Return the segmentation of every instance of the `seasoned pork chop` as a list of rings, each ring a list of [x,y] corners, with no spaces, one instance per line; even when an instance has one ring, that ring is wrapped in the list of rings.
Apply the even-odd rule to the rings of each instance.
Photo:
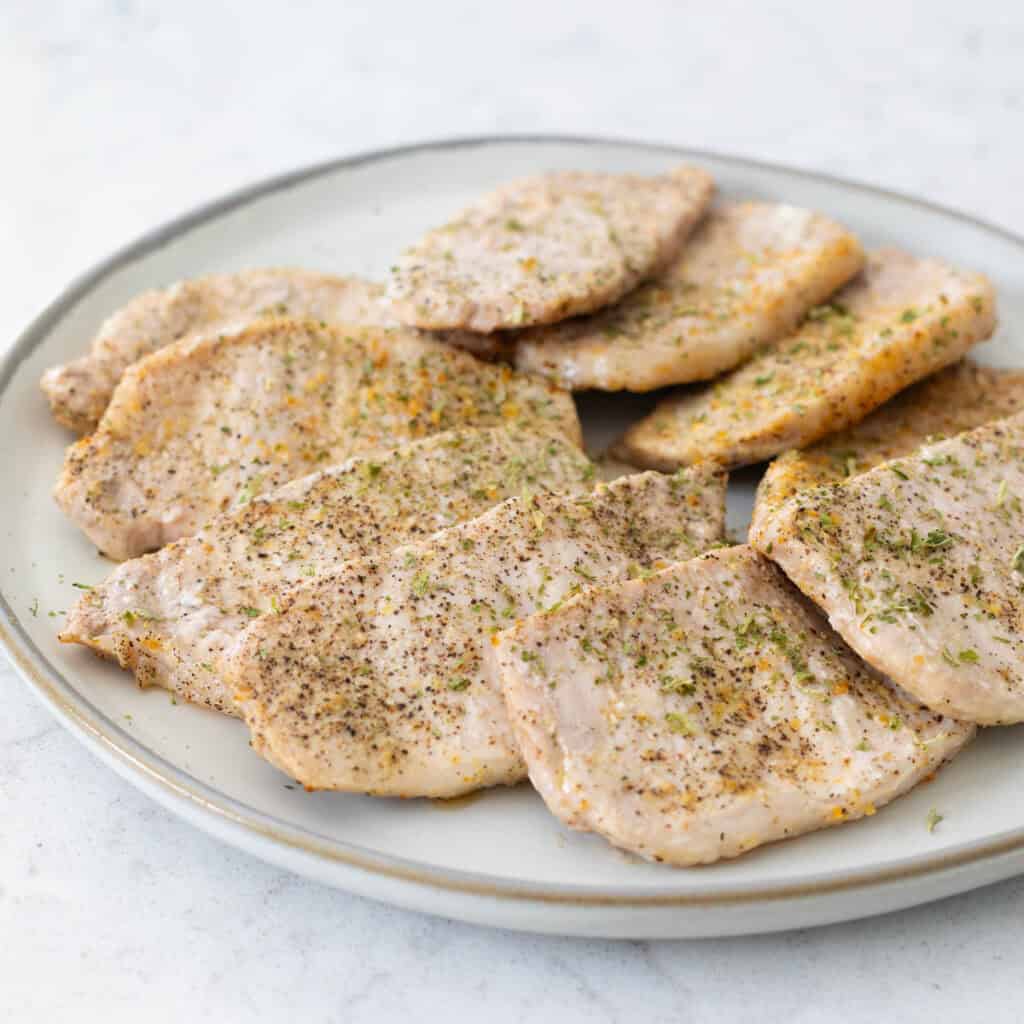
[[[502,634],[492,657],[498,664],[512,727],[534,784],[554,815],[574,828],[598,832],[614,844],[652,860],[690,866],[739,855],[759,845],[869,815],[928,776],[970,738],[973,728],[928,711],[863,665],[770,563],[745,546],[716,551],[642,579],[587,590],[552,613],[535,615]]]
[[[888,462],[847,482],[800,492],[751,534],[753,543],[776,561],[799,588],[825,610],[833,626],[863,658],[937,711],[986,725],[1024,721],[1024,496],[1024,412],[942,442],[925,445],[914,455]]]
[[[58,422],[82,434],[95,429],[123,373],[131,365],[156,350],[199,330],[208,333],[232,329],[268,314],[297,316],[332,322],[385,326],[394,320],[382,302],[383,286],[364,280],[292,269],[263,269],[213,275],[179,282],[167,288],[144,292],[105,320],[85,356],[47,371],[40,382]]]
[[[754,463],[852,425],[908,385],[956,361],[976,343],[989,337],[995,326],[995,297],[991,284],[983,275],[959,271],[933,260],[920,260],[895,250],[880,250],[871,255],[864,274],[840,292],[833,304],[813,310],[799,332],[775,344],[712,386],[670,397],[626,433],[618,449],[624,459],[663,470],[711,457],[733,467]]]
[[[377,455],[355,457],[335,467],[292,482],[245,505],[217,515],[195,536],[178,540],[155,553],[121,564],[105,582],[86,593],[71,612],[60,640],[84,644],[133,672],[141,686],[161,685],[188,700],[236,714],[218,666],[256,616],[273,613],[291,586],[332,571],[348,559],[376,554],[476,516],[509,497],[540,489],[581,495],[593,488],[594,468],[577,446],[520,430],[491,429],[450,431]]]
[[[433,329],[462,328],[482,332],[554,322],[575,314],[590,312],[615,301],[674,257],[711,199],[714,184],[707,173],[685,165],[658,177],[562,171],[511,182],[476,201],[449,224],[434,230],[403,254],[393,271],[390,293],[398,318],[411,326]]]
[[[645,474],[602,485],[586,499],[541,495],[508,501],[475,520],[374,558],[354,560],[332,575],[291,592],[280,615],[264,615],[251,626],[227,672],[258,752],[308,787],[403,796],[451,796],[493,784],[516,782],[526,774],[512,737],[499,690],[485,670],[482,657],[500,629],[520,617],[557,604],[579,588],[700,552],[722,539],[725,477],[718,470],[700,468],[673,477]]]
[[[749,202],[726,204],[711,212],[666,271],[625,296],[618,304],[582,318],[525,332],[516,352],[520,369],[549,376],[568,388],[645,391],[664,386],[709,379],[743,362],[760,346],[790,333],[808,310],[825,300],[863,267],[864,254],[856,238],[839,224],[809,211],[785,205]]]
[[[541,381],[478,362],[469,355],[408,331],[337,326],[293,319],[264,319],[232,333],[189,338],[157,351],[127,370],[96,432],[69,448],[56,496],[63,509],[104,553],[117,560],[132,557],[197,531],[214,513],[249,501],[256,495],[357,453],[392,447],[400,442],[457,427],[504,424],[551,433],[578,444],[581,434],[571,397]]]
[[[755,524],[773,513],[793,494],[811,487],[839,481],[911,452],[928,440],[940,440],[1024,409],[1024,372],[996,369],[978,365],[965,359],[901,393],[851,429],[830,436],[808,449],[787,451],[770,463],[758,488],[753,517]]]

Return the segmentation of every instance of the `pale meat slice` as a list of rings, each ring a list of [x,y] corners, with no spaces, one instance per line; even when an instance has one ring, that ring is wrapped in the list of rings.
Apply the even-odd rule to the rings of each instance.
[[[535,490],[582,494],[592,489],[596,469],[575,445],[526,431],[490,428],[447,432],[377,455],[357,456],[336,467],[296,480],[239,508],[217,515],[197,534],[118,567],[106,581],[84,594],[70,615],[60,640],[83,644],[134,673],[141,686],[161,686],[186,699],[229,713],[236,713],[219,668],[255,617],[275,613],[289,587],[332,571],[348,559],[374,554],[471,518],[510,497]]]
[[[628,431],[616,449],[626,461],[664,470],[710,457],[732,467],[758,462],[793,447],[801,447],[855,423],[907,386],[959,360],[973,345],[990,337],[995,325],[995,295],[984,275],[960,271],[934,260],[922,260],[888,248],[871,253],[864,273],[839,293],[832,304],[812,310],[803,326],[713,385],[667,398],[655,411]]]
[[[636,572],[699,552],[722,541],[725,479],[719,470],[699,468],[673,477],[647,473],[600,486],[585,500],[544,495],[512,499],[470,522],[376,558],[355,560],[333,575],[292,592],[280,615],[264,616],[251,626],[227,673],[258,752],[309,788],[344,790],[382,795],[449,797],[486,786],[519,781],[526,771],[509,728],[500,691],[485,669],[484,655],[499,631],[518,618],[559,603],[584,586]]]
[[[332,275],[303,270],[270,268],[210,275],[142,293],[107,319],[101,326],[86,356],[46,371],[40,383],[58,423],[84,434],[96,427],[124,371],[143,357],[192,333],[232,329],[265,315],[287,315],[336,322],[383,326],[395,321],[382,302],[383,286],[359,278]]]
[[[747,202],[725,204],[709,213],[673,263],[662,274],[629,293],[616,305],[585,317],[523,333],[517,349],[517,365],[524,370],[548,376],[572,390],[591,389],[645,391],[665,386],[709,379],[740,364],[764,344],[790,333],[808,310],[824,301],[862,268],[865,256],[856,238],[841,225],[817,213],[787,205]]]
[[[434,329],[463,328],[482,333],[554,322],[610,304],[672,260],[710,201],[713,191],[712,177],[698,168],[683,166],[657,177],[562,171],[514,181],[477,200],[451,222],[426,234],[419,242],[405,251],[393,269],[389,293],[398,318],[411,326]]]
[[[886,463],[849,481],[799,493],[752,533],[751,542],[775,560],[799,588],[823,608],[834,627],[863,658],[937,711],[989,726],[1024,721],[1024,496],[1024,413],[941,442],[925,445],[915,455]]]
[[[249,501],[257,494],[353,455],[461,426],[505,425],[548,432],[578,444],[581,432],[571,397],[540,380],[516,375],[507,367],[489,366],[460,351],[409,331],[350,327],[283,318],[261,320],[234,332],[191,337],[155,352],[127,370],[96,432],[70,447],[56,493],[58,503],[105,555],[119,560],[145,553],[199,529],[215,513]]]
[[[492,657],[497,661],[512,725],[534,785],[555,816],[573,828],[598,832],[612,843],[648,859],[675,865],[696,865],[742,854],[757,846],[869,815],[931,774],[970,738],[973,728],[929,711],[864,666],[771,563],[744,546],[716,551],[649,577],[585,592],[555,612],[534,616],[502,635]]]
[[[770,463],[758,487],[753,514],[754,524],[762,522],[794,494],[808,488],[847,479],[891,459],[909,454],[926,441],[944,439],[991,421],[1024,410],[1024,372],[982,367],[970,360],[963,360],[902,392],[851,429],[830,436],[807,449],[787,451]]]

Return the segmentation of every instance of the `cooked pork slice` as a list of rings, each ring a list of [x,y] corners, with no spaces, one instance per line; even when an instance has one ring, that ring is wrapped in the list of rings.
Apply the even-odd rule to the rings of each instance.
[[[1024,721],[1024,474],[1024,412],[945,441],[925,445],[912,456],[888,462],[849,481],[800,492],[752,532],[752,543],[776,561],[799,588],[825,610],[833,626],[863,658],[937,711],[989,726]]]
[[[733,467],[758,462],[790,448],[807,445],[830,433],[847,428],[910,384],[956,361],[972,346],[990,336],[995,326],[995,296],[990,282],[981,274],[961,272],[934,260],[920,260],[895,250],[879,250],[870,256],[864,274],[840,292],[833,304],[814,309],[797,333],[775,344],[714,385],[672,396],[627,432],[618,449],[624,459],[646,466],[665,469],[711,457]]]
[[[978,365],[965,359],[901,393],[851,429],[830,436],[807,449],[787,451],[770,463],[758,488],[753,515],[754,523],[759,523],[800,490],[845,479],[892,459],[909,454],[927,440],[940,440],[1024,409],[1024,372],[996,369]]]
[[[390,293],[398,317],[408,325],[431,329],[462,328],[482,332],[554,322],[575,314],[590,312],[615,301],[672,259],[712,198],[713,184],[709,174],[685,165],[658,177],[562,171],[512,182],[477,200],[449,224],[434,230],[403,254],[393,271]]]
[[[516,351],[519,368],[554,378],[567,388],[645,391],[664,386],[709,379],[742,363],[760,346],[790,333],[806,312],[826,299],[861,269],[865,255],[855,237],[842,226],[821,215],[787,205],[749,202],[725,204],[709,214],[672,264],[662,274],[631,292],[615,305],[592,315],[525,332]]]
[[[275,612],[289,587],[332,571],[348,559],[376,554],[476,516],[509,497],[538,490],[582,494],[593,488],[594,467],[576,446],[542,435],[500,428],[446,432],[378,455],[355,457],[336,467],[297,480],[214,518],[195,536],[175,541],[155,553],[121,564],[104,583],[85,593],[71,613],[60,640],[84,644],[133,672],[141,686],[161,686],[191,701],[236,714],[219,667],[255,616]]]
[[[144,292],[104,321],[85,356],[47,371],[40,382],[58,422],[82,434],[95,429],[125,369],[143,357],[195,331],[209,333],[234,328],[268,314],[297,316],[334,322],[384,326],[395,321],[382,301],[383,286],[359,278],[338,276],[293,269],[263,269],[213,275],[179,282],[167,288]]]
[[[498,666],[512,727],[533,782],[554,815],[574,828],[598,832],[612,843],[651,860],[678,865],[702,864],[744,853],[759,845],[869,815],[925,778],[969,740],[973,728],[929,711],[861,663],[777,569],[746,546],[713,552],[646,578],[587,590],[554,612],[533,616],[502,635],[491,656]]]
[[[449,797],[485,786],[519,781],[526,772],[508,724],[500,691],[485,669],[482,657],[500,630],[518,618],[555,605],[580,588],[701,552],[722,539],[725,479],[717,469],[699,468],[671,477],[647,473],[603,485],[585,500],[541,494],[510,500],[470,522],[374,558],[354,560],[335,573],[290,592],[279,615],[264,615],[253,623],[228,666],[228,680],[253,735],[254,748],[310,789],[335,789],[384,795]]]
[[[127,370],[96,432],[70,447],[55,495],[62,507],[104,554],[120,561],[195,532],[215,513],[250,501],[256,495],[350,456],[461,426],[505,425],[545,432],[579,443],[579,422],[570,396],[537,379],[515,375],[509,368],[485,365],[464,353],[409,331],[337,326],[293,319],[264,319],[232,333],[189,338],[157,351]]]

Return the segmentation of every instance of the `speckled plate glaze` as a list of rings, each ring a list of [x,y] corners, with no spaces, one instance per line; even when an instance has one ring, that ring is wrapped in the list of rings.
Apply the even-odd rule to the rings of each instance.
[[[1018,797],[1024,745],[1022,728],[988,731],[931,782],[869,819],[757,851],[736,861],[700,869],[676,870],[634,861],[594,837],[562,829],[527,785],[452,802],[378,800],[337,794],[307,794],[250,752],[241,723],[172,702],[164,691],[139,692],[124,674],[81,649],[59,646],[55,632],[77,594],[73,582],[98,582],[111,568],[57,511],[49,494],[69,437],[52,422],[36,383],[43,368],[81,353],[101,318],[145,288],[217,270],[284,263],[381,277],[403,245],[478,193],[514,176],[558,167],[653,173],[687,159],[711,169],[724,195],[781,200],[815,208],[847,222],[871,245],[896,244],[985,271],[999,285],[1002,327],[978,358],[1002,365],[1024,365],[1024,239],[932,205],[814,174],[697,151],[602,140],[509,138],[427,144],[344,159],[257,184],[158,229],[90,271],[59,296],[15,343],[0,372],[0,527],[4,536],[1,608],[3,643],[22,676],[67,727],[124,777],[190,822],[266,860],[331,885],[409,908],[474,922],[541,932],[618,937],[690,937],[761,932],[866,916],[950,895],[1024,871],[1024,802]],[[600,445],[650,406],[650,398],[585,395],[580,402],[589,440]],[[743,529],[758,474],[745,471],[730,486],[730,522]],[[946,817],[933,833],[925,826],[931,807]]]

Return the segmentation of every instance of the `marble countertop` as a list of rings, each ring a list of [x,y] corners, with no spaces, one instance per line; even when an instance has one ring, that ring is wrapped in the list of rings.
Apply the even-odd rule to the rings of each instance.
[[[4,147],[0,168],[0,337],[9,340],[68,279],[152,225],[252,179],[339,154],[436,136],[507,132],[595,133],[663,140],[776,160],[868,181],[949,204],[1023,233],[1024,13],[1005,2],[715,5],[516,2],[291,4],[181,0],[172,5],[116,0],[55,4],[8,0],[0,6],[0,86]],[[908,912],[814,931],[695,943],[620,943],[544,938],[491,931],[394,910],[302,881],[225,847],[170,816],[103,767],[56,724],[5,665],[0,671],[0,1019],[15,1021],[214,1021],[299,1019],[318,1022],[461,1021],[703,1021],[1018,1020],[1024,928],[1024,878]]]

